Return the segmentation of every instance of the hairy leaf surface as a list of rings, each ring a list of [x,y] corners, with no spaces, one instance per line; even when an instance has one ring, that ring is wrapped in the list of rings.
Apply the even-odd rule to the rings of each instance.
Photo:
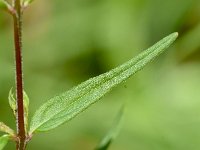
[[[164,38],[160,41],[134,58],[125,63],[118,67],[108,72],[96,77],[90,79],[86,81],[66,92],[55,97],[54,97],[44,104],[37,110],[32,119],[30,127],[30,133],[41,131],[47,131],[52,129],[72,119],[91,105],[96,102],[112,89],[118,85],[143,68],[147,64],[153,60],[174,42],[178,35],[178,33],[174,33]]]

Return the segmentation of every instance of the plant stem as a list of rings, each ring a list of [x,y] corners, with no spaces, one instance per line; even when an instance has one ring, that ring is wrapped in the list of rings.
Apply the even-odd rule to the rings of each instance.
[[[17,116],[16,120],[17,128],[17,132],[19,141],[17,143],[17,147],[16,145],[17,150],[25,150],[26,144],[26,136],[24,118],[24,114],[23,95],[23,81],[22,62],[22,22],[22,14],[20,0],[14,0],[14,7],[16,11],[17,12],[13,15],[14,23],[14,32],[15,50],[15,56],[16,74],[16,84],[17,102]]]

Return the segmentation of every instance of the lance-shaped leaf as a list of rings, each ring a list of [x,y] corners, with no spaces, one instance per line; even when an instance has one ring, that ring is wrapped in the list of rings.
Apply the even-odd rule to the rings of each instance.
[[[56,127],[72,119],[80,113],[86,109],[92,104],[96,102],[112,89],[118,85],[143,68],[147,64],[153,60],[174,42],[178,35],[178,33],[173,33],[163,39],[145,51],[140,54],[136,57],[132,59],[118,67],[108,72],[96,77],[90,79],[77,86],[66,92],[51,99],[40,107],[33,116],[30,127],[30,135],[34,132],[41,131],[47,131]]]
[[[5,136],[0,137],[0,150],[3,150],[5,146],[6,146],[9,140],[9,136],[7,135],[3,135]]]
[[[95,150],[106,150],[108,149],[110,145],[117,136],[121,128],[123,115],[124,109],[124,107],[122,107],[119,112],[114,121],[112,127],[107,134],[102,140]]]
[[[12,136],[15,136],[15,134],[14,130],[13,130],[2,122],[0,122],[0,132],[3,132],[8,134]]]

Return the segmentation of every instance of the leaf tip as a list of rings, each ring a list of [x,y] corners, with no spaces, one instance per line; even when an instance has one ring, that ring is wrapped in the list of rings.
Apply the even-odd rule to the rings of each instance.
[[[175,32],[173,33],[176,38],[180,35],[179,34],[178,32]]]
[[[175,41],[179,35],[179,33],[177,32],[175,32],[171,34],[171,36]]]

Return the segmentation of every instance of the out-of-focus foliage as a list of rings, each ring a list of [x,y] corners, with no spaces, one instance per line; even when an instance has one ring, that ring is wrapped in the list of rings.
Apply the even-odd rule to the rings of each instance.
[[[96,150],[108,150],[108,149],[118,135],[122,126],[122,120],[124,112],[124,105],[120,110],[115,119],[111,128],[107,133],[102,139],[95,149]]]
[[[121,102],[126,101],[128,106],[126,110],[123,128],[120,135],[112,145],[111,150],[131,150],[135,149],[146,150],[198,150],[200,147],[200,96],[199,92],[200,86],[200,0],[103,0],[60,0],[56,1],[50,0],[36,0],[32,4],[26,11],[24,18],[23,43],[24,41],[24,69],[25,89],[31,99],[30,104],[30,116],[43,103],[48,99],[56,94],[66,90],[89,78],[103,73],[129,59],[148,47],[161,38],[171,32],[178,31],[180,35],[174,46],[170,50],[141,72],[122,86],[116,89],[99,103],[81,115],[69,124],[61,127],[49,133],[36,136],[31,142],[28,149],[33,150],[37,149],[60,150],[68,149],[73,150],[86,150],[93,149],[98,142],[99,137],[103,136],[105,132],[109,127],[111,119],[114,115]],[[12,18],[7,14],[1,11],[0,19],[0,120],[15,128],[15,121],[8,105],[7,97],[10,87],[14,87],[14,68]],[[9,144],[5,149],[10,150],[14,148],[14,144]]]
[[[5,9],[6,8],[6,4],[5,4],[4,0],[0,0],[0,9]]]

